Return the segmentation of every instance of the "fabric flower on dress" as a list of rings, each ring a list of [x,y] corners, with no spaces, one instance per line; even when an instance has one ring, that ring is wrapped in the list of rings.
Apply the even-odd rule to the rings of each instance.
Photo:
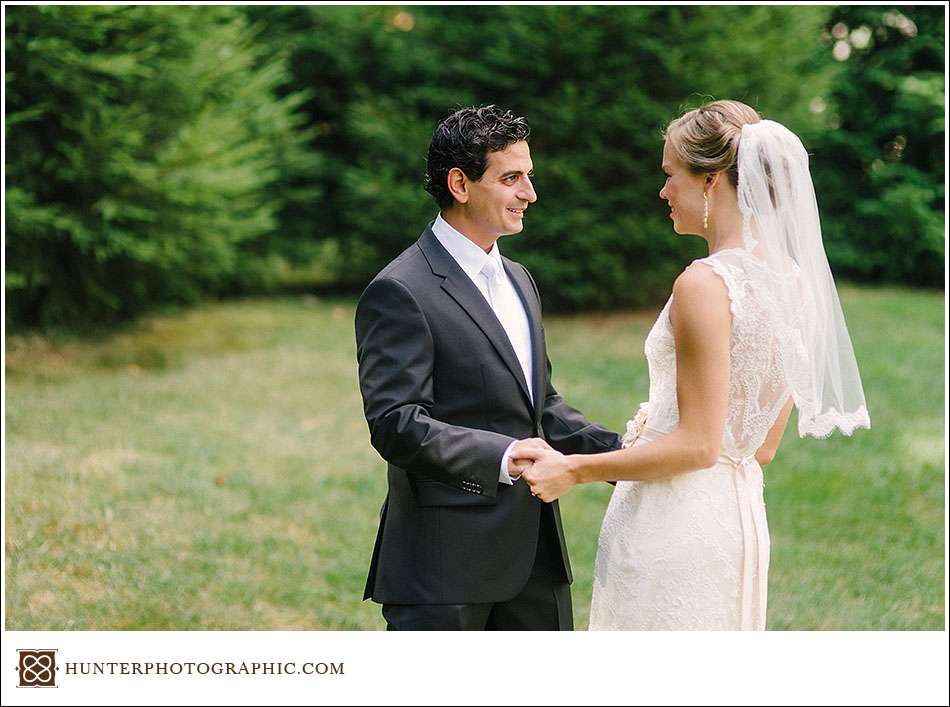
[[[640,404],[639,409],[634,418],[627,421],[626,426],[626,432],[622,438],[622,448],[627,448],[633,445],[637,440],[646,424],[649,413],[649,402],[644,402]]]

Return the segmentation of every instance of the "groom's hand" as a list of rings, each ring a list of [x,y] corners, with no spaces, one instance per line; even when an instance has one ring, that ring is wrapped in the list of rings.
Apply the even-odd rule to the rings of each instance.
[[[518,479],[525,470],[531,466],[533,456],[544,450],[554,450],[545,440],[538,438],[528,438],[516,442],[511,448],[508,461],[508,472],[510,477],[513,481]]]
[[[512,461],[510,466],[514,466],[516,471],[512,473],[510,471],[509,476],[512,482],[516,482],[525,472],[533,466],[533,462],[531,460],[523,459]]]

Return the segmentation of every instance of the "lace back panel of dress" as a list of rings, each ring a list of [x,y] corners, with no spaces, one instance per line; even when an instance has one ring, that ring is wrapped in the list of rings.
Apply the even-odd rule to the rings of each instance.
[[[711,267],[725,282],[729,294],[732,319],[730,346],[730,384],[727,417],[722,440],[722,452],[741,457],[752,455],[762,444],[788,398],[789,389],[782,372],[782,355],[804,367],[806,353],[801,345],[789,340],[770,307],[776,287],[797,287],[797,277],[794,270],[781,276],[769,271],[750,253],[740,248],[721,252],[695,262]],[[667,434],[678,425],[675,346],[670,319],[671,296],[644,343],[650,378],[650,412],[647,425]]]

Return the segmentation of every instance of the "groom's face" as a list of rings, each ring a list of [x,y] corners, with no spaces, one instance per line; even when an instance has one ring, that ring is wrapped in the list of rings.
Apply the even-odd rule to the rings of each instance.
[[[466,219],[478,237],[488,240],[493,240],[500,236],[517,233],[523,229],[523,219],[528,205],[538,200],[531,180],[533,166],[527,141],[520,141],[510,145],[504,150],[489,153],[485,172],[480,180],[467,182],[469,199],[465,205]]]

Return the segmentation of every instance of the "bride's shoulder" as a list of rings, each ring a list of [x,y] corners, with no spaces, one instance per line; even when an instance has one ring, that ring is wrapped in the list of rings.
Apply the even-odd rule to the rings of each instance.
[[[728,300],[728,290],[721,274],[704,259],[693,261],[676,279],[673,288],[674,299],[678,299],[683,303],[691,301],[701,302],[707,300]]]
[[[694,262],[675,279],[670,305],[669,315],[674,337],[679,345],[692,341],[694,336],[709,338],[719,331],[728,338],[731,309],[727,287],[723,279],[710,268],[699,262]]]

